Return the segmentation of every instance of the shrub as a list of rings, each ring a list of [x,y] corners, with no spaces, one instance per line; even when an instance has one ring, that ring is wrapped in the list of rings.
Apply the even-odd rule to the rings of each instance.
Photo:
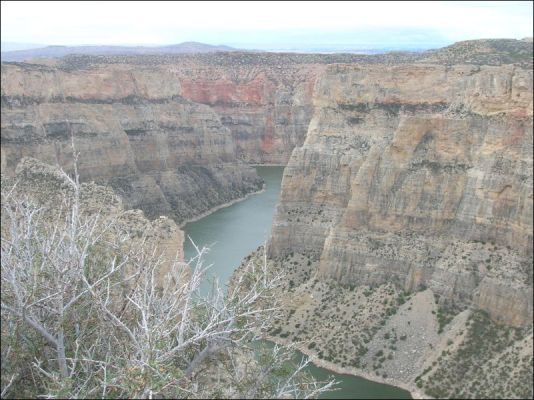
[[[130,232],[124,222],[132,214],[121,209],[93,209],[83,196],[84,190],[77,177],[71,178],[64,173],[49,174],[56,179],[48,186],[59,194],[48,200],[2,181],[1,245],[2,397],[90,398],[99,397],[138,398],[191,396],[210,399],[215,394],[227,393],[230,388],[226,383],[203,385],[198,382],[209,375],[210,358],[215,356],[231,375],[237,353],[254,357],[248,346],[270,328],[279,315],[273,310],[273,291],[282,277],[268,273],[266,266],[246,265],[240,272],[241,276],[226,293],[215,281],[210,295],[200,295],[199,285],[208,267],[202,265],[206,248],[198,249],[198,255],[187,265],[167,256],[144,231],[141,238],[135,238],[136,232]],[[332,387],[331,383],[321,387],[299,368],[286,367],[293,353],[279,346],[268,348],[260,347],[256,370],[231,389],[236,397],[305,397],[318,387],[320,392]],[[259,380],[257,375],[267,364],[269,373]]]

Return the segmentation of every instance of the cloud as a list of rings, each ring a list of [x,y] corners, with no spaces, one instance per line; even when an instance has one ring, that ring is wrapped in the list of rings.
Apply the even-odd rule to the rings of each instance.
[[[15,42],[36,42],[52,44],[156,44],[168,44],[188,40],[202,40],[214,43],[236,42],[240,38],[271,38],[283,44],[284,40],[295,40],[295,32],[305,32],[301,36],[308,41],[313,41],[326,35],[338,40],[351,41],[355,32],[376,32],[383,28],[395,29],[397,33],[407,29],[412,33],[418,32],[414,40],[425,40],[425,34],[431,37],[439,37],[448,42],[466,39],[496,37],[520,37],[531,35],[532,23],[532,2],[329,2],[83,2],[2,2],[1,32],[3,40]]]

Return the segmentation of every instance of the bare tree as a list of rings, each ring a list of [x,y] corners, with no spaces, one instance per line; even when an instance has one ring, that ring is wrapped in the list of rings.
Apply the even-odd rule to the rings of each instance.
[[[124,225],[127,212],[118,209],[108,213],[102,210],[87,212],[81,204],[85,185],[79,184],[76,168],[73,179],[63,172],[62,177],[66,190],[50,204],[44,205],[15,186],[2,185],[2,282],[1,305],[2,331],[2,396],[55,398],[116,397],[152,398],[157,396],[186,398],[207,397],[217,394],[226,397],[314,397],[331,388],[334,382],[319,384],[304,372],[305,362],[288,369],[291,352],[276,346],[268,351],[269,357],[250,345],[262,336],[280,314],[274,290],[283,277],[269,273],[266,266],[247,265],[231,287],[225,291],[216,281],[209,295],[200,295],[199,286],[209,267],[202,263],[206,248],[197,248],[197,256],[188,264],[166,257],[155,241],[144,235],[136,238]]]

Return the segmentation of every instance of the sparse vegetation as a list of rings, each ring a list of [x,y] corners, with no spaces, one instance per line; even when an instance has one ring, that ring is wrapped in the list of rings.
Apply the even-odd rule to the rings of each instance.
[[[445,326],[451,322],[455,315],[455,314],[450,308],[442,307],[438,307],[438,311],[437,311],[436,315],[438,322],[439,327],[438,328],[438,333],[441,334],[444,330]]]
[[[167,256],[144,231],[141,238],[134,239],[125,223],[131,213],[116,209],[106,211],[84,206],[85,187],[63,173],[54,175],[50,185],[57,184],[58,194],[44,203],[2,180],[2,218],[1,222],[2,276],[1,306],[2,398],[44,397],[49,398],[143,398],[164,397],[179,398],[244,397],[251,398],[316,396],[331,387],[332,382],[319,384],[303,371],[306,363],[289,367],[292,352],[279,347],[250,351],[246,345],[261,336],[279,316],[273,291],[281,279],[264,268],[246,266],[226,294],[215,282],[211,294],[203,297],[197,289],[207,268],[202,262],[205,249],[198,249],[198,254],[189,266]]]
[[[416,380],[417,386],[423,388],[428,395],[437,398],[532,398],[532,353],[528,354],[522,358],[518,358],[520,348],[513,345],[532,332],[532,327],[516,330],[512,328],[498,325],[492,321],[484,311],[476,311],[470,316],[465,340],[455,352],[443,351],[433,371],[429,368],[422,373]],[[466,386],[465,382],[471,383]]]

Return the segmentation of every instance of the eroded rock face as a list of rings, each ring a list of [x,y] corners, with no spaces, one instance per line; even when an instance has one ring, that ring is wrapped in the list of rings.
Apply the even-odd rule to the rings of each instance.
[[[390,281],[409,291],[427,285],[445,301],[461,308],[473,304],[487,311],[496,320],[514,325],[523,325],[532,322],[532,143],[532,71],[515,66],[447,66],[418,64],[393,66],[330,66],[317,84],[314,99],[315,110],[304,145],[294,151],[283,178],[281,200],[275,217],[269,251],[270,257],[283,257],[294,251],[320,258],[319,276],[333,278],[347,285],[380,285]]]
[[[219,205],[261,188],[261,182],[253,170],[239,162],[275,164],[286,164],[294,147],[303,143],[312,112],[312,92],[316,77],[325,67],[326,60],[312,58],[303,60],[279,57],[262,64],[257,56],[246,62],[227,54],[222,64],[210,57],[173,57],[170,62],[164,57],[129,57],[124,60],[120,57],[67,58],[47,64],[2,63],[2,168],[11,173],[22,156],[33,156],[49,163],[69,166],[72,160],[70,133],[75,134],[75,146],[80,155],[79,166],[82,179],[99,181],[110,185],[122,196],[127,207],[140,208],[151,218],[161,215],[171,215],[180,223]]]
[[[101,68],[79,71],[67,71],[42,66],[2,64],[2,171],[12,174],[21,157],[32,156],[51,164],[58,164],[72,170],[71,132],[76,150],[80,155],[78,164],[81,180],[93,180],[111,185],[122,197],[127,208],[141,208],[150,219],[163,215],[171,215],[178,223],[196,216],[214,207],[261,188],[262,182],[253,169],[236,160],[236,148],[230,131],[222,125],[219,117],[207,106],[194,103],[180,96],[180,84],[171,70],[133,70],[131,66],[115,65],[113,69]]]
[[[81,179],[108,183],[122,196],[127,207],[143,209],[149,218],[171,214],[179,223],[261,187],[261,183],[252,169],[238,162],[283,163],[296,145],[285,173],[282,194],[269,251],[272,257],[300,251],[321,260],[318,271],[341,282],[378,285],[389,280],[408,290],[430,285],[448,301],[464,306],[472,301],[491,312],[493,317],[507,319],[507,307],[522,316],[509,318],[516,325],[532,314],[532,300],[522,300],[531,292],[532,226],[532,97],[531,46],[513,40],[512,52],[503,58],[501,42],[479,42],[470,54],[471,41],[426,54],[400,53],[373,56],[351,55],[302,55],[235,53],[187,56],[71,57],[45,64],[2,63],[2,168],[12,174],[19,159],[30,155],[53,164],[72,167],[71,132],[79,157]],[[503,287],[513,287],[518,298],[493,299],[492,294],[505,292]],[[314,109],[304,146],[299,147]],[[503,65],[509,59],[520,60],[516,65]],[[490,251],[482,247],[494,242]],[[318,75],[313,100],[311,94]],[[449,66],[456,61],[466,65]]]
[[[2,85],[5,89],[3,104],[17,106],[39,103],[46,101],[90,104],[99,103],[136,105],[147,101],[160,104],[179,96],[197,103],[208,105],[219,115],[221,123],[230,130],[235,146],[233,150],[238,159],[253,163],[286,164],[294,147],[302,145],[313,110],[311,102],[313,87],[317,77],[324,69],[329,59],[322,57],[311,57],[301,60],[291,56],[281,57],[274,56],[265,61],[257,54],[244,60],[229,53],[225,56],[215,55],[208,57],[194,56],[174,57],[169,61],[164,57],[100,57],[72,57],[54,62],[55,66],[35,65],[31,68],[27,65],[14,63],[3,66]]]
[[[248,162],[274,164],[286,164],[294,147],[302,146],[313,111],[311,102],[314,83],[318,74],[325,68],[322,64],[309,64],[299,65],[285,63],[281,65],[248,65],[227,67],[204,65],[181,69],[181,76],[182,95],[190,100],[211,106],[221,117],[222,123],[231,130],[236,145],[237,157]]]

